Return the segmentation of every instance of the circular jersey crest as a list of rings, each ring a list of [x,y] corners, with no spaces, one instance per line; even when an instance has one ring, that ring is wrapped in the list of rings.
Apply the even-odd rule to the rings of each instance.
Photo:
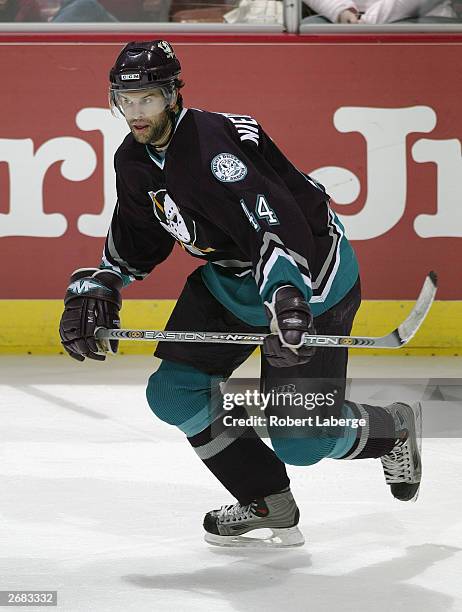
[[[247,174],[247,167],[239,158],[229,153],[221,153],[214,157],[211,163],[211,169],[214,176],[221,182],[236,182],[244,179]]]

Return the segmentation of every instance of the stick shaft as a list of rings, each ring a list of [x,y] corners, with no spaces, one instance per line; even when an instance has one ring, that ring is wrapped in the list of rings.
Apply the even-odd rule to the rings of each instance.
[[[426,317],[435,297],[437,285],[436,273],[430,272],[425,281],[414,307],[406,319],[395,329],[387,335],[378,337],[320,335],[305,335],[304,340],[305,345],[329,348],[383,348],[392,349],[399,348],[408,342],[415,334]],[[129,340],[175,342],[216,343],[262,345],[268,334],[249,334],[218,332],[170,331],[156,330],[130,329],[111,329],[99,328],[95,334],[96,340]]]
[[[255,334],[251,335],[247,334],[215,332],[198,332],[128,329],[108,329],[100,328],[95,335],[98,340],[106,340],[111,339],[126,340],[200,343],[262,345],[265,338],[270,334]],[[373,346],[378,339],[364,337],[305,335],[305,344],[309,345],[333,347],[359,345],[366,347]]]

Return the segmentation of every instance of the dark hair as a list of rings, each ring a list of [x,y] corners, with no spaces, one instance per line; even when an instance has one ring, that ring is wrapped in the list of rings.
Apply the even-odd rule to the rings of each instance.
[[[174,83],[175,87],[178,91],[184,87],[185,83],[182,79],[175,79]],[[183,98],[181,94],[182,93],[178,93],[177,101],[178,107],[179,105],[180,111],[183,107]]]

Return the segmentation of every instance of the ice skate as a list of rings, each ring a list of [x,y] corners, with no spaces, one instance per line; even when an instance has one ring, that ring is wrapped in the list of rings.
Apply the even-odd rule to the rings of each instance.
[[[280,548],[300,546],[304,544],[304,537],[297,526],[299,519],[299,511],[289,488],[278,493],[270,495],[264,498],[257,499],[245,507],[238,503],[231,505],[222,506],[219,510],[214,510],[206,514],[204,520],[204,527],[206,531],[205,540],[210,544],[219,546],[244,547],[269,547]],[[263,530],[272,532],[267,537],[261,532],[255,530]]]
[[[396,429],[396,443],[393,449],[388,454],[381,457],[386,481],[394,497],[402,501],[416,501],[419,491],[422,471],[421,456],[422,422],[422,411],[419,403],[412,406],[402,403],[395,403],[385,408],[394,418]]]

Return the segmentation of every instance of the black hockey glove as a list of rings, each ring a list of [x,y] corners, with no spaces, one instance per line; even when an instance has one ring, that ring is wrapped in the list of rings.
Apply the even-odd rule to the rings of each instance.
[[[122,301],[120,293],[123,283],[121,277],[113,271],[91,268],[76,270],[71,276],[64,300],[65,309],[61,319],[59,330],[63,346],[70,356],[79,361],[83,361],[86,357],[97,360],[103,361],[105,357],[104,352],[110,351],[116,353],[118,348],[118,341],[111,340],[103,346],[97,344],[94,335],[97,328],[120,328],[119,313]]]
[[[306,363],[310,360],[315,351],[315,347],[303,345],[303,336],[305,332],[311,335],[316,334],[310,308],[299,290],[292,286],[288,285],[280,287],[275,291],[271,302],[265,302],[265,307],[270,323],[271,334],[264,340],[263,349],[264,354],[269,364],[275,367],[289,367]]]

